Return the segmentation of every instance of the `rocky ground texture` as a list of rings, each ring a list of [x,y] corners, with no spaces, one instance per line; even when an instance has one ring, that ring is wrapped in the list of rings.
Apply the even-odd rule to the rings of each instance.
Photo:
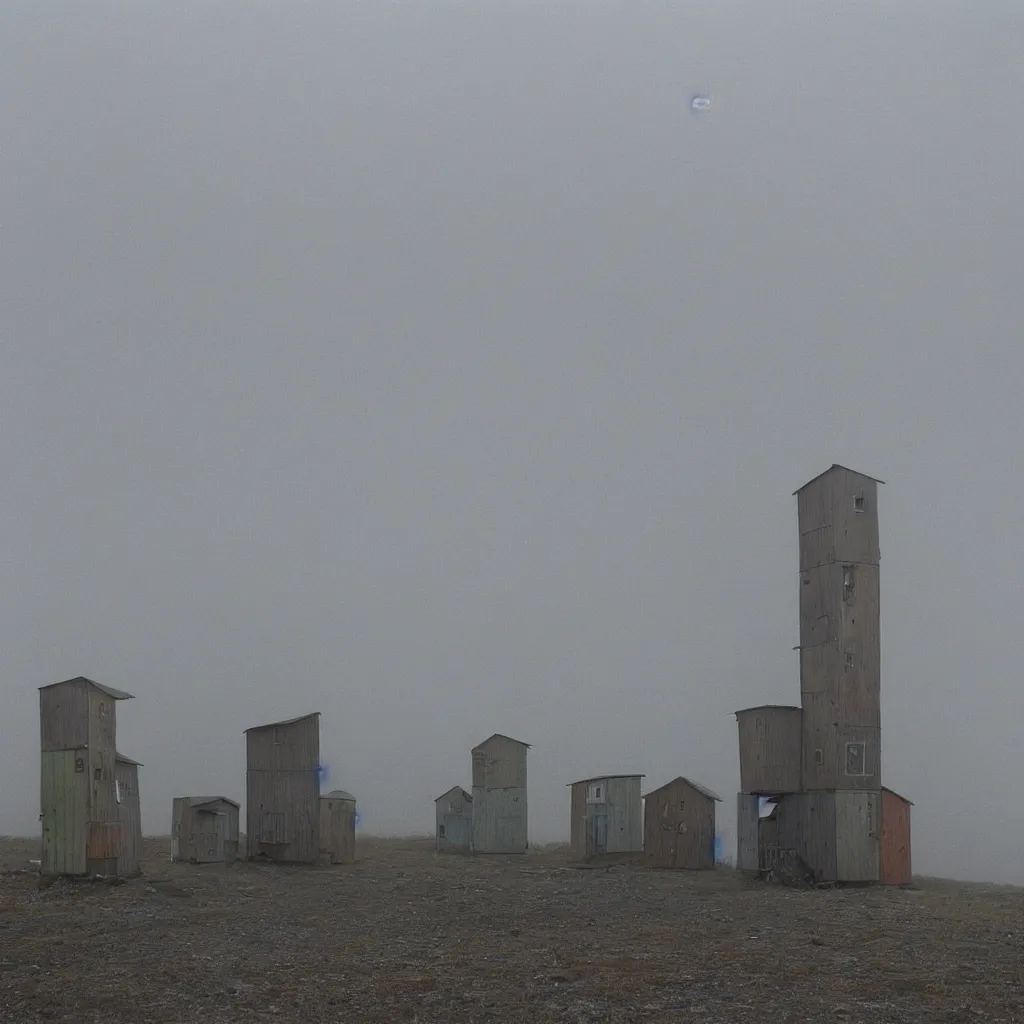
[[[910,889],[789,889],[746,879],[727,869],[698,873],[651,871],[631,862],[583,868],[571,864],[564,849],[537,850],[521,858],[438,857],[429,841],[363,840],[353,865],[302,869],[239,863],[230,868],[169,864],[167,840],[147,840],[144,877],[118,885],[43,881],[25,869],[35,844],[7,839],[0,851],[0,1021],[128,1024],[383,1022],[597,1022],[698,1021],[708,1024],[787,1022],[1024,1022],[1024,890],[922,880]]]

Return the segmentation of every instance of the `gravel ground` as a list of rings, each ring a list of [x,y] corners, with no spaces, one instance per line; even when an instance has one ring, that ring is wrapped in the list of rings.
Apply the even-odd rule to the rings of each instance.
[[[0,895],[0,1020],[28,1024],[41,1021],[165,1024],[240,1022],[532,1022],[700,1021],[704,1024],[762,1022],[1024,1022],[1024,890],[923,880],[910,889],[790,890],[747,880],[726,869],[700,873],[649,871],[627,862],[585,870],[572,866],[560,847],[517,858],[437,857],[430,842],[365,840],[354,865],[302,869],[240,864],[233,867],[170,865],[167,840],[146,840],[145,877],[118,885],[62,882],[43,887],[36,876],[19,872],[36,848],[25,840],[0,841]]]

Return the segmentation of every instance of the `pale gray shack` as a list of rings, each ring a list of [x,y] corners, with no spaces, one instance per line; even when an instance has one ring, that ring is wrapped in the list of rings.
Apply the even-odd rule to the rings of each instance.
[[[469,853],[472,847],[472,812],[473,796],[461,787],[456,786],[435,799],[436,821],[436,851],[442,853]]]
[[[525,854],[528,844],[527,815],[527,753],[530,745],[501,734],[495,734],[472,749],[472,851],[481,854]]]
[[[582,861],[606,854],[622,854],[642,852],[644,843],[643,824],[643,800],[641,790],[642,775],[599,776],[571,783],[571,800],[570,845],[573,856]]]
[[[116,875],[121,864],[133,868],[133,853],[122,849],[127,806],[123,811],[117,801],[116,704],[133,696],[81,676],[45,686],[39,689],[41,742],[40,817],[42,829],[41,873],[45,876]]]
[[[239,822],[240,805],[225,796],[204,796],[180,797],[173,800],[172,817],[171,860],[197,864],[212,863],[232,864],[238,855],[240,835]]]
[[[246,731],[247,751],[247,834],[249,859],[264,857],[280,863],[318,863],[320,851],[320,794],[319,711],[301,717],[251,728]]]
[[[334,790],[320,797],[320,852],[327,855],[331,864],[347,864],[355,861],[355,828],[357,803],[355,796],[343,790]]]

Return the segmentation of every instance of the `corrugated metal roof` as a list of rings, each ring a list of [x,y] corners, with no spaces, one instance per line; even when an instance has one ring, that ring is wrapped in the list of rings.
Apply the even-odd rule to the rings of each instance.
[[[662,790],[680,781],[685,783],[703,795],[718,802],[722,802],[722,798],[706,787],[688,778],[682,776],[678,776],[661,786],[643,795],[645,799],[649,796]]]
[[[828,473],[838,470],[843,470],[884,485],[884,481],[839,464],[832,464],[828,469],[817,475],[793,492],[794,496],[798,494],[804,489]]]
[[[142,763],[134,760],[119,752],[115,752],[115,761],[118,762],[141,767]]]
[[[472,803],[472,795],[460,786],[455,786],[450,789],[437,798],[435,798],[435,803],[436,803],[446,798],[451,794],[456,791],[460,792],[465,800]]]
[[[604,780],[643,778],[646,776],[642,774],[610,774],[593,776],[567,784],[570,787],[574,785]]]
[[[259,731],[264,729],[289,726],[303,721],[310,718],[319,717],[321,712],[313,712],[311,713],[287,720],[269,723],[262,725],[255,726],[245,730],[246,733],[253,731]]]
[[[193,808],[199,808],[205,805],[220,802],[226,802],[237,808],[240,807],[239,803],[224,796],[202,796],[196,797],[188,797],[189,805]]]
[[[504,739],[516,744],[529,748],[531,745],[522,741],[517,740],[504,734],[495,733],[473,748],[471,752],[474,752],[482,748],[492,740],[496,738]]]
[[[334,790],[326,794],[321,794],[321,799],[329,799],[342,800],[356,802],[356,797],[344,790]]]
[[[84,676],[80,676],[47,685],[39,688],[41,690],[72,683],[84,682],[94,687],[105,694],[116,700],[134,699],[134,695],[127,692],[106,686]]]

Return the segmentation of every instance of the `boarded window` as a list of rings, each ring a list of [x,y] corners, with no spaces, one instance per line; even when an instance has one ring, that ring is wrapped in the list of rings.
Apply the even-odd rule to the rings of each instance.
[[[865,743],[861,742],[846,743],[846,774],[849,776],[862,776],[866,774],[865,765]]]

